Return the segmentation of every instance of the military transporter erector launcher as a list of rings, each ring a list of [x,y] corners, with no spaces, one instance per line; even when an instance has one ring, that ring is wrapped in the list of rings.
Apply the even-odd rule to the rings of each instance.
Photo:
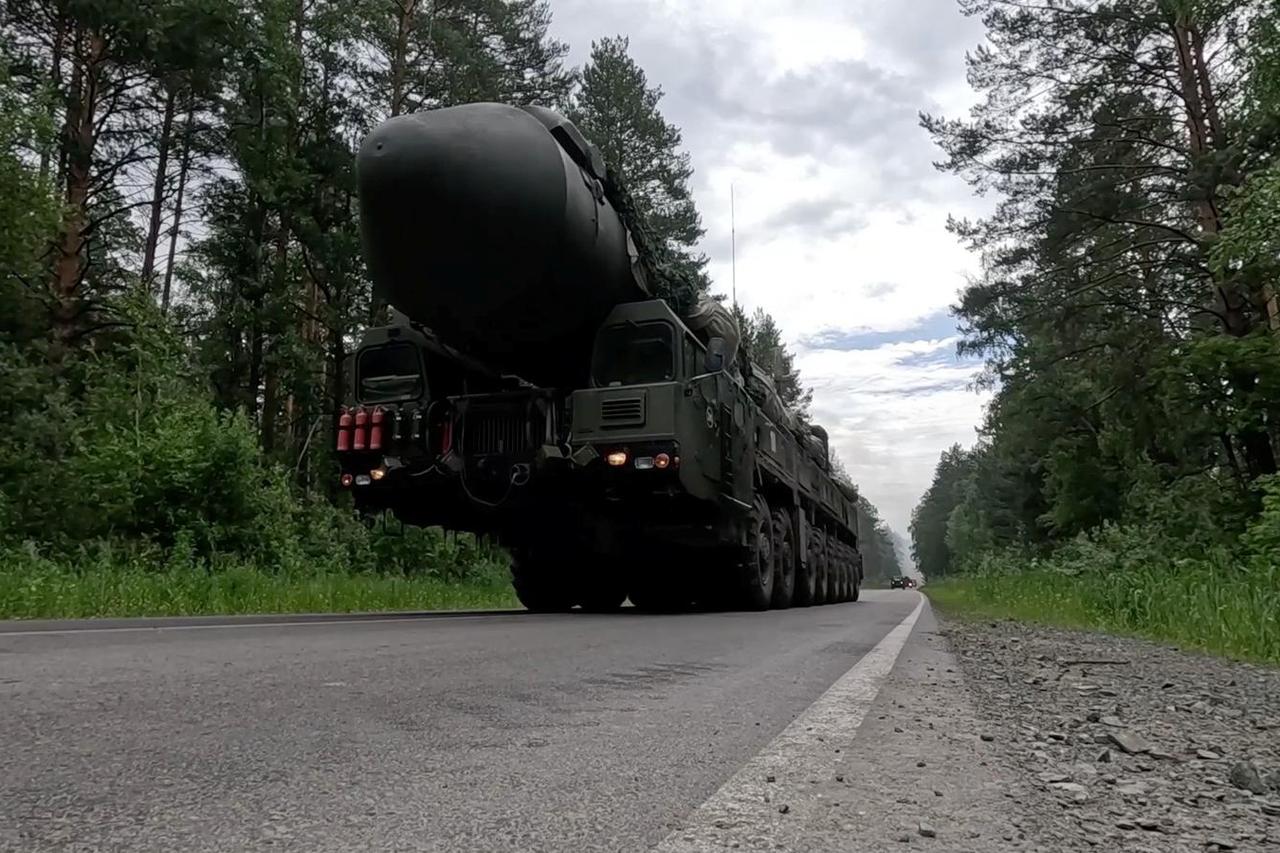
[[[545,108],[476,103],[391,118],[366,137],[358,157],[359,197],[365,253],[376,292],[397,310],[393,324],[369,330],[351,359],[350,398],[337,417],[336,438],[342,481],[366,514],[389,510],[404,522],[496,535],[512,551],[514,587],[530,610],[616,609],[627,599],[647,610],[728,605],[756,609],[857,600],[863,577],[856,533],[856,494],[831,475],[826,434],[820,427],[801,427],[779,401],[765,375],[738,352],[737,330],[727,309],[707,300],[682,317],[650,292],[653,272],[641,232],[629,230],[618,210],[625,207],[597,149],[565,118]]]

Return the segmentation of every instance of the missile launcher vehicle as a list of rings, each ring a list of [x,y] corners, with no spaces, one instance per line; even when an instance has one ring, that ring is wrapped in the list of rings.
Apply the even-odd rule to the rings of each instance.
[[[377,294],[396,310],[392,324],[368,330],[351,360],[351,397],[337,415],[335,437],[343,481],[364,513],[389,511],[405,522],[495,535],[511,550],[513,582],[520,600],[532,611],[615,610],[629,598],[636,607],[660,611],[711,607],[778,608],[857,600],[862,583],[854,491],[832,474],[825,430],[802,423],[782,404],[767,375],[743,353],[731,312],[710,298],[678,312],[662,298],[661,267],[640,223],[628,221],[629,201],[590,142],[566,118],[543,108],[477,102],[389,119],[364,139],[357,162],[363,247]]]

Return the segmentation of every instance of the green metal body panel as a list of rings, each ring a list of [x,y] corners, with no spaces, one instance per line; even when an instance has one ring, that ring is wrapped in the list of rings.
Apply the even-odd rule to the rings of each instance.
[[[617,305],[600,328],[661,323],[671,328],[670,378],[652,382],[599,385],[568,391],[565,422],[532,436],[527,426],[529,405],[557,407],[555,391],[523,385],[517,388],[421,331],[408,326],[370,329],[360,349],[403,340],[419,348],[429,383],[422,399],[391,407],[410,410],[439,401],[454,420],[453,451],[437,467],[441,475],[462,475],[463,491],[431,479],[432,489],[416,490],[404,475],[389,476],[381,488],[368,488],[370,498],[383,493],[410,516],[432,506],[451,520],[464,519],[486,469],[495,487],[485,491],[494,498],[516,494],[524,498],[508,506],[504,517],[519,523],[522,514],[568,501],[584,505],[599,524],[637,526],[668,541],[707,545],[742,543],[757,494],[765,494],[772,507],[792,510],[793,532],[802,555],[807,553],[814,526],[842,528],[852,542],[856,528],[856,506],[790,431],[769,420],[734,371],[708,371],[706,347],[663,301],[651,300]],[[634,457],[669,453],[674,463],[669,471],[613,470],[603,458],[616,449],[627,451],[629,466]],[[445,358],[471,378],[463,384],[480,392],[440,397],[431,366]],[[502,525],[482,499],[474,522],[463,527]],[[525,469],[515,493],[506,485],[514,466]]]
[[[705,369],[706,348],[663,301],[654,300],[619,305],[609,314],[602,329],[625,324],[668,323],[673,331],[675,381],[580,389],[572,393],[572,442],[576,448],[589,443],[603,455],[613,450],[629,450],[634,446],[648,447],[670,442],[679,458],[678,480],[686,494],[704,501],[716,501],[726,494],[749,505],[751,490],[751,437],[746,425],[748,400],[744,389],[723,371],[708,373]]]
[[[602,331],[618,325],[666,322],[675,330],[676,369],[674,381],[586,388],[572,392],[572,449],[589,446],[597,451],[591,464],[604,465],[602,458],[612,451],[651,447],[670,441],[680,450],[678,481],[682,494],[717,507],[720,517],[729,522],[741,521],[751,510],[757,492],[767,493],[772,506],[793,509],[794,531],[802,553],[806,553],[813,525],[820,522],[842,528],[850,540],[856,539],[856,506],[791,432],[770,420],[753,400],[737,376],[725,370],[707,372],[705,347],[664,302],[656,300],[618,305],[602,325]]]

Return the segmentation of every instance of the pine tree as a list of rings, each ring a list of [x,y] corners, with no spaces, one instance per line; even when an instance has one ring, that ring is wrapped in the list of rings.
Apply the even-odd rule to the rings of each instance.
[[[0,25],[12,61],[14,87],[33,104],[38,103],[57,134],[40,140],[34,150],[41,179],[53,182],[63,203],[60,223],[48,236],[44,299],[49,315],[50,358],[56,363],[93,340],[97,332],[121,327],[111,310],[112,302],[141,279],[150,284],[155,278],[166,203],[171,194],[171,163],[188,155],[173,156],[186,134],[180,111],[225,57],[229,29],[238,16],[237,0],[155,0],[127,3],[116,0],[16,0],[6,5]]]
[[[628,53],[629,39],[620,36],[593,42],[590,58],[582,72],[582,84],[573,96],[568,115],[587,138],[599,147],[615,181],[626,188],[636,208],[635,214],[674,284],[666,284],[661,295],[683,306],[708,289],[710,282],[705,270],[707,259],[694,249],[704,233],[689,185],[693,172],[688,153],[679,150],[682,141],[679,129],[665,119],[658,108],[663,94],[660,86],[650,86],[645,72]]]
[[[240,26],[238,0],[174,0],[161,6],[154,24],[153,73],[150,96],[159,115],[159,133],[155,140],[155,158],[152,174],[152,189],[139,274],[142,283],[151,290],[159,273],[160,258],[164,248],[166,210],[173,211],[167,231],[170,237],[168,257],[175,254],[177,230],[181,228],[182,202],[190,172],[196,133],[204,128],[197,126],[197,113],[207,109],[220,83],[221,75]],[[172,259],[166,259],[161,299],[167,311],[172,280]]]
[[[545,0],[372,0],[360,5],[361,35],[367,54],[359,83],[373,119],[478,100],[563,107],[575,76],[562,65],[568,46],[549,37],[550,9]]]
[[[864,576],[869,580],[883,582],[902,573],[901,567],[894,544],[892,531],[880,516],[877,508],[864,495],[859,495],[857,503],[858,509],[858,524],[859,546],[863,561]]]
[[[1245,176],[1239,193],[1228,200],[1226,223],[1219,243],[1213,247],[1214,267],[1220,277],[1234,274],[1242,281],[1246,291],[1260,294],[1271,331],[1280,331],[1280,233],[1280,11],[1257,18],[1249,34],[1246,63],[1244,134],[1259,167]]]
[[[953,567],[952,553],[948,544],[948,525],[954,511],[963,499],[974,467],[972,454],[954,444],[950,449],[942,454],[931,485],[913,511],[910,526],[913,558],[919,571],[925,576],[931,578],[945,576]]]
[[[753,361],[758,368],[764,370],[774,385],[783,403],[803,419],[807,417],[808,408],[812,401],[812,389],[805,387],[801,381],[798,369],[794,365],[794,357],[783,340],[781,330],[771,315],[762,308],[758,308],[749,317],[740,305],[735,304],[731,309],[741,334],[741,348],[744,355]]]
[[[105,321],[101,310],[104,299],[128,286],[117,274],[124,266],[122,253],[131,247],[107,239],[110,233],[123,238],[132,206],[117,181],[137,161],[146,137],[141,100],[153,70],[155,5],[106,0],[91,2],[60,2],[56,0],[17,0],[6,5],[0,33],[10,52],[13,77],[33,93],[42,91],[50,119],[59,126],[56,146],[42,146],[40,173],[54,176],[62,202],[62,216],[55,233],[50,235],[44,300],[49,313],[50,359],[56,363],[82,346]]]
[[[54,127],[41,103],[21,97],[13,88],[7,60],[0,53],[0,304],[6,306],[0,312],[0,345],[11,341],[25,344],[43,335],[46,327],[43,304],[34,296],[42,291],[40,283],[43,277],[41,256],[56,225],[58,208],[49,177],[34,164],[27,148],[43,149],[53,135]]]
[[[750,356],[757,365],[767,372],[784,404],[798,415],[805,418],[812,399],[812,390],[802,384],[798,370],[794,365],[794,357],[782,338],[782,333],[772,316],[762,308],[757,308],[748,326],[749,338],[747,345]]]
[[[970,78],[985,97],[966,120],[921,119],[947,156],[940,167],[1002,197],[991,217],[952,223],[953,231],[983,259],[982,277],[964,291],[956,309],[965,336],[960,350],[987,358],[986,384],[996,391],[965,488],[952,487],[956,459],[945,458],[920,510],[917,560],[924,571],[942,571],[954,562],[947,543],[973,551],[1012,545],[1039,547],[1135,514],[1163,488],[1201,479],[1246,501],[1247,483],[1276,469],[1274,425],[1280,412],[1268,389],[1278,380],[1265,251],[1231,255],[1238,236],[1257,231],[1232,222],[1247,206],[1248,191],[1234,204],[1240,185],[1265,194],[1265,168],[1277,144],[1262,110],[1251,106],[1249,76],[1263,80],[1266,51],[1250,50],[1278,11],[1249,0],[1072,0],[1030,5],[1012,0],[962,0],[965,12],[982,17],[990,39],[969,58]]]
[[[208,308],[201,336],[202,359],[210,366],[222,406],[242,408],[256,417],[264,449],[285,454],[300,469],[302,462],[292,456],[306,446],[323,412],[332,410],[340,394],[345,342],[368,312],[367,289],[361,266],[354,207],[354,145],[359,136],[361,113],[344,92],[356,74],[353,49],[361,25],[353,5],[335,2],[301,4],[288,0],[265,0],[261,16],[240,47],[230,96],[224,101],[225,156],[235,166],[207,188],[208,234],[197,247],[203,270],[191,270],[195,289]]]

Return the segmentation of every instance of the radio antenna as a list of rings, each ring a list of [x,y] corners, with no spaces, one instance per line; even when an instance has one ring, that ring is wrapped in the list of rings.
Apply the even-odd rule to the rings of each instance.
[[[736,223],[734,197],[734,187],[731,182],[731,262],[732,298],[734,307],[737,308],[736,291]]]

